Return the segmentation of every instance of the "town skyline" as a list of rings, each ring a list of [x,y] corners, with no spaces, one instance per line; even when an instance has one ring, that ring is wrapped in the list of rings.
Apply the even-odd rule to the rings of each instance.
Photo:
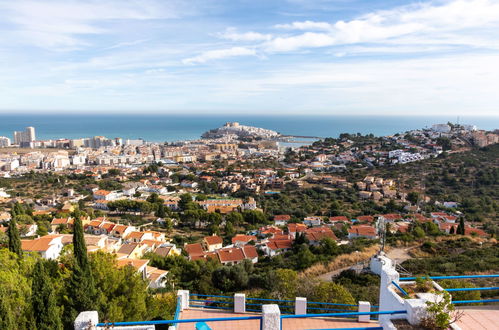
[[[298,114],[401,115],[469,115],[496,116],[499,98],[493,87],[499,85],[498,47],[495,32],[499,26],[499,4],[485,0],[411,1],[320,1],[234,2],[181,2],[147,1],[139,4],[108,1],[0,2],[0,11],[5,19],[1,26],[0,86],[3,95],[0,105],[0,113],[84,112],[89,113],[207,113]]]

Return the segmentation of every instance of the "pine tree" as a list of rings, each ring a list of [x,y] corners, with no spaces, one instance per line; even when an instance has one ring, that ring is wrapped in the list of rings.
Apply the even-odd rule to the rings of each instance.
[[[15,253],[19,256],[21,257],[22,253],[20,237],[15,218],[12,218],[9,225],[8,230],[8,247],[11,252]]]
[[[158,217],[162,218],[166,217],[166,213],[165,208],[163,203],[158,203],[158,207],[155,215]]]
[[[32,293],[31,301],[35,320],[36,328],[39,330],[49,330],[53,329],[58,330],[62,329],[62,324],[57,305],[56,298],[53,285],[46,269],[43,260],[39,260],[36,264],[33,272]]]
[[[74,264],[71,277],[68,282],[67,289],[67,303],[64,310],[64,318],[65,328],[70,328],[78,314],[83,311],[90,311],[96,309],[95,299],[97,295],[96,293],[94,281],[90,266],[88,261],[86,245],[85,244],[81,219],[77,217],[74,223],[73,243],[74,253]]]

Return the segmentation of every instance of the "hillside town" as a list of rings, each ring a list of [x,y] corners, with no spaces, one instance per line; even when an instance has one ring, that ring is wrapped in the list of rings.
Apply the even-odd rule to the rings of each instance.
[[[118,267],[132,266],[148,280],[150,288],[165,288],[168,282],[168,271],[149,265],[151,256],[183,256],[189,260],[214,260],[222,265],[237,265],[246,260],[254,264],[292,251],[298,239],[313,248],[321,246],[326,241],[339,245],[348,245],[359,239],[375,240],[386,239],[386,235],[402,235],[421,227],[427,232],[450,234],[459,233],[475,237],[490,237],[480,224],[470,222],[455,201],[440,201],[401,185],[396,179],[372,175],[359,178],[347,174],[354,170],[391,166],[438,157],[443,153],[457,153],[498,142],[499,133],[479,131],[470,126],[434,125],[431,129],[417,130],[380,138],[342,134],[339,139],[324,139],[309,145],[283,149],[276,140],[255,140],[248,137],[276,137],[272,132],[230,123],[205,135],[205,139],[171,144],[148,143],[140,140],[107,139],[103,137],[75,140],[37,141],[33,126],[14,134],[17,149],[0,154],[1,178],[15,182],[24,178],[44,178],[48,174],[57,188],[49,189],[45,186],[27,188],[22,194],[14,186],[0,188],[0,231],[6,233],[10,221],[15,217],[22,237],[22,251],[39,253],[43,258],[57,260],[72,241],[71,234],[75,216],[81,217],[85,235],[85,243],[89,252],[103,251],[115,255]],[[401,207],[398,212],[338,215],[321,211],[280,213],[265,208],[264,199],[283,194],[317,188],[352,194],[361,203],[369,202],[383,206],[392,203]],[[423,211],[423,205],[433,204],[434,212]],[[7,138],[3,138],[4,147],[11,147]]]

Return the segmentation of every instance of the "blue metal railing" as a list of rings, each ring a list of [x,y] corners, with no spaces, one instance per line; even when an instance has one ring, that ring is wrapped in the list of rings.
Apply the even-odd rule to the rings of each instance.
[[[479,288],[481,287],[478,287],[474,288],[453,288],[443,289],[449,292],[460,291],[473,291],[490,290],[499,290],[499,287],[487,287]]]
[[[290,314],[294,313],[295,306],[294,305],[290,306],[289,305],[285,305],[285,303],[295,303],[295,301],[293,300],[282,300],[278,299],[260,298],[253,298],[249,297],[245,299],[247,300],[245,301],[256,301],[269,302],[284,303],[282,304],[278,304],[279,307],[283,313],[284,314]],[[257,312],[261,312],[261,309],[263,305],[263,303],[250,303],[246,302],[246,306],[250,306],[250,308],[246,308],[246,311]]]
[[[486,303],[499,302],[499,299],[485,299],[483,300],[468,300],[452,301],[452,304],[458,304],[475,303]]]
[[[281,300],[275,299],[259,298],[246,298],[246,300],[251,300],[264,301],[281,302],[293,303],[296,301],[292,300]]]
[[[312,302],[307,302],[307,312],[310,311],[311,313],[315,313],[319,314],[321,313],[336,312],[354,312],[358,307],[358,305],[351,304],[335,303],[316,302],[310,301]],[[351,306],[351,308],[355,307],[355,310],[349,309]],[[315,307],[313,307],[309,306],[311,305]]]
[[[241,321],[252,320],[259,320],[261,326],[262,316],[248,316],[246,317],[218,318],[191,319],[185,320],[168,320],[146,321],[117,322],[98,323],[96,326],[101,327],[128,326],[151,325],[181,324],[184,323],[211,322]],[[407,311],[384,311],[382,312],[362,312],[340,313],[311,314],[295,315],[282,315],[280,319],[295,318],[322,317],[346,317],[350,316],[373,315],[396,314],[403,314]],[[362,327],[360,328],[347,328],[350,329],[381,329],[378,327]]]
[[[307,310],[316,310],[333,311],[350,312],[351,312],[351,310],[337,309],[320,308],[316,307],[308,307],[307,305]]]
[[[229,296],[213,295],[196,294],[189,294],[189,296],[206,297],[222,298],[233,299],[233,296]]]
[[[312,314],[290,315],[283,315],[282,314],[281,319],[297,318],[301,318],[324,317],[345,317],[352,316],[375,315],[385,315],[400,314],[404,314],[407,312],[404,310],[400,310],[398,311],[389,311],[367,312],[359,312],[337,313],[328,313]]]
[[[249,316],[245,317],[220,318],[191,319],[183,320],[168,320],[146,321],[119,322],[99,323],[95,326],[101,327],[112,326],[126,326],[149,325],[159,325],[174,324],[185,323],[208,322],[216,322],[233,321],[256,320],[262,320],[262,316]]]
[[[399,286],[399,284],[394,281],[392,281],[392,283],[404,296],[408,296],[408,294],[403,288]]]
[[[307,304],[315,304],[324,305],[341,306],[358,307],[358,305],[350,304],[333,303],[317,302],[307,302]]]
[[[433,280],[450,279],[454,279],[483,278],[494,278],[499,277],[499,274],[489,274],[487,275],[468,275],[448,276],[426,276],[424,277],[428,277]],[[419,277],[403,277],[405,278],[400,278],[400,281],[408,281],[415,280]]]
[[[207,298],[205,299],[190,299],[190,302],[189,307],[194,307],[211,309],[232,310],[234,304],[232,296],[207,295],[203,294],[191,294],[188,296],[199,298]],[[217,299],[210,299],[215,298]]]

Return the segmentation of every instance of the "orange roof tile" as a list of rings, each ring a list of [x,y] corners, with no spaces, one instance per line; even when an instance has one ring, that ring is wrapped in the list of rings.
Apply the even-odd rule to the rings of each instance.
[[[221,244],[223,243],[223,239],[221,237],[213,235],[214,236],[208,236],[204,237],[205,242],[209,245],[214,245]]]
[[[255,246],[250,245],[246,245],[242,248],[244,256],[249,259],[259,258],[258,257],[258,253]]]
[[[186,244],[184,248],[190,257],[197,256],[204,254],[204,251],[202,245],[199,243],[194,243],[192,244]]]
[[[331,217],[328,219],[332,222],[340,221],[347,222],[348,222],[348,218],[345,216],[333,216],[335,217]]]
[[[291,218],[291,216],[289,215],[275,215],[274,217],[274,221],[289,221]]]
[[[123,267],[128,265],[133,267],[138,270],[145,265],[147,265],[149,261],[150,260],[144,259],[132,259],[124,258],[126,259],[121,259],[117,260],[117,266],[119,267]]]
[[[376,236],[376,231],[374,227],[363,225],[359,225],[357,226],[353,226],[347,230],[349,231],[347,232],[354,234],[365,236]]]
[[[105,196],[106,196],[112,192],[105,190],[98,190],[94,192],[94,195]]]
[[[51,244],[50,244],[55,238],[60,237],[57,235],[48,235],[32,240],[21,240],[21,246],[22,250],[29,251],[36,251],[40,252],[43,251],[47,251]]]
[[[269,241],[266,246],[273,250],[284,249],[288,249],[292,248],[293,241],[291,240],[269,240]]]
[[[358,220],[364,222],[372,222],[374,221],[374,217],[369,215],[365,215],[363,216],[359,216],[355,218]]]
[[[245,259],[242,249],[236,248],[228,248],[226,249],[221,249],[217,251],[218,256],[221,262],[239,262]]]
[[[238,234],[232,238],[232,243],[234,244],[237,242],[246,242],[246,243],[250,241],[256,241],[256,236],[252,235],[248,235]]]
[[[142,238],[142,237],[144,234],[144,232],[140,232],[134,231],[135,232],[131,232],[128,236],[129,239],[138,239]]]

